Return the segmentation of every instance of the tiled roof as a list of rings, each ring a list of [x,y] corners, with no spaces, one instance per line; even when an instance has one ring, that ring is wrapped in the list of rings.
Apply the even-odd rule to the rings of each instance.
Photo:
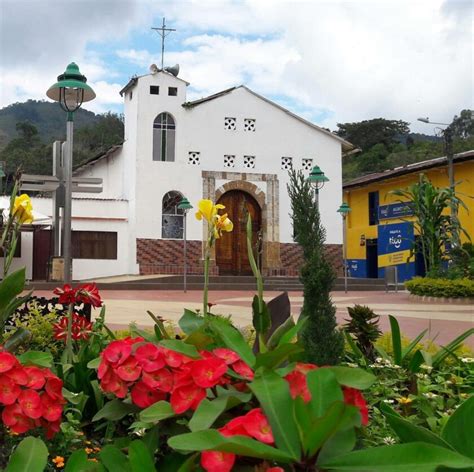
[[[118,145],[114,145],[112,146],[104,152],[102,152],[85,162],[80,164],[79,166],[75,168],[73,174],[76,174],[81,171],[90,166],[95,164],[99,161],[108,157],[112,155],[118,150],[122,148],[122,144]]]

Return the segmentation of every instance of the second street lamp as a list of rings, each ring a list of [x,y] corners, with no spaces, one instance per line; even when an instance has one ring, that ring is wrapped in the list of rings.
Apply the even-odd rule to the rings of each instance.
[[[319,190],[323,188],[324,184],[329,181],[329,180],[319,166],[314,166],[307,179],[307,180],[315,191],[315,195],[316,205],[319,212]]]
[[[96,95],[92,88],[86,84],[87,80],[80,72],[78,66],[73,62],[67,66],[66,71],[57,78],[58,81],[47,90],[46,95],[51,99],[58,102],[63,110],[67,112],[67,137],[66,150],[64,158],[64,185],[65,191],[63,231],[64,282],[70,284],[72,280],[72,240],[71,236],[72,228],[71,224],[72,212],[72,178],[73,156],[73,114],[81,107],[82,103],[90,101],[94,99]]]
[[[351,211],[351,209],[347,203],[344,201],[336,212],[340,213],[343,219],[343,259],[344,281],[344,288],[346,294],[348,290],[347,259],[347,216]]]
[[[186,231],[187,227],[186,223],[188,211],[194,207],[190,203],[187,198],[183,196],[181,200],[178,205],[178,209],[183,210],[184,214],[183,215],[183,290],[185,294],[187,291],[187,236]]]

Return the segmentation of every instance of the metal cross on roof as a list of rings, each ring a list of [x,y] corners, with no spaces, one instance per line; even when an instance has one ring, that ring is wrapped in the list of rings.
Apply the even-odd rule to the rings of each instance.
[[[172,32],[176,31],[176,29],[166,28],[165,19],[163,16],[162,26],[160,27],[153,27],[150,29],[154,30],[160,35],[161,39],[161,70],[163,70],[164,66],[164,48],[165,38]]]

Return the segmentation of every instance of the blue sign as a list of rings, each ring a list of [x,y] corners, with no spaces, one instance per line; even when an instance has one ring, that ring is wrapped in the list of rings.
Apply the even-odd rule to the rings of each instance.
[[[366,260],[364,259],[347,259],[348,277],[365,278],[367,275]]]
[[[413,205],[410,201],[406,203],[400,203],[384,205],[379,206],[378,211],[379,220],[383,219],[404,218],[402,217],[413,216],[414,213]]]

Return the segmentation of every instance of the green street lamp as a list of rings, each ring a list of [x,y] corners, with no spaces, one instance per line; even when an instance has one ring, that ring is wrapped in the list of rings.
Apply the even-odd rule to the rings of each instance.
[[[325,176],[324,172],[320,168],[319,166],[314,166],[309,175],[307,180],[315,191],[315,195],[316,205],[319,211],[319,190],[323,188],[325,183],[329,181],[329,178]]]
[[[81,107],[82,103],[90,101],[94,99],[96,95],[92,88],[88,85],[86,77],[81,74],[77,65],[73,61],[67,67],[65,72],[58,76],[56,83],[47,90],[46,95],[51,99],[58,102],[63,110],[67,112],[67,137],[64,161],[64,183],[65,193],[63,227],[63,247],[64,269],[64,283],[71,283],[72,277],[72,248],[71,233],[72,229],[71,225],[72,211],[72,176],[73,154],[73,114]]]
[[[184,213],[183,218],[183,290],[185,294],[187,291],[187,236],[186,234],[187,226],[186,222],[187,218],[187,214],[193,207],[187,198],[183,196],[181,200],[178,205],[178,209],[183,210]]]
[[[346,220],[348,214],[352,211],[349,205],[345,202],[343,202],[337,211],[343,218],[343,259],[344,281],[344,289],[346,294],[348,290],[348,283],[347,250],[347,224]]]

